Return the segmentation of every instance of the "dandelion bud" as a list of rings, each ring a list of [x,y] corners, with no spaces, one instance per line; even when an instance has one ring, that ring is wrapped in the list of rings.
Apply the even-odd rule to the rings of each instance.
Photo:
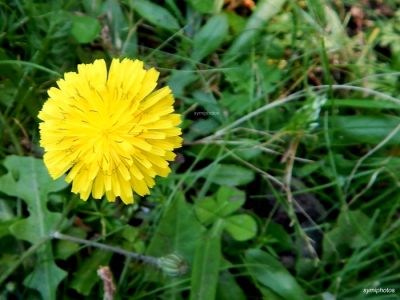
[[[186,261],[180,256],[176,254],[170,254],[163,257],[159,258],[159,265],[163,272],[168,275],[171,276],[179,276],[184,274],[187,272],[188,268]]]

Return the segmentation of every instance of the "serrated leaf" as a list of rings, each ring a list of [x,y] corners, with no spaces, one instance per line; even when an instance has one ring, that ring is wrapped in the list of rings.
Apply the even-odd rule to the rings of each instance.
[[[42,254],[39,257],[40,262],[36,264],[34,271],[27,276],[24,281],[24,285],[30,288],[38,290],[44,300],[51,299],[56,299],[56,294],[57,288],[60,282],[64,279],[67,274],[64,270],[60,269],[51,259],[51,249],[49,252],[47,249],[43,249],[37,252]]]
[[[16,222],[18,222],[18,219],[14,219],[6,220],[4,222],[0,217],[0,220],[2,220],[0,223],[0,238],[2,238],[4,236],[9,235],[11,234],[10,229],[11,226]]]
[[[83,44],[92,42],[96,39],[99,34],[101,30],[100,22],[95,18],[88,16],[72,16],[72,23],[71,34],[79,43]]]
[[[44,165],[42,160],[31,157],[8,156],[4,161],[4,165],[9,172],[0,178],[0,191],[10,196],[18,197],[24,200],[28,207],[29,217],[13,224],[10,228],[13,235],[20,239],[26,240],[33,244],[37,244],[43,242],[55,228],[61,219],[61,214],[52,212],[47,209],[47,199],[48,193],[58,191],[68,186],[63,179],[55,180],[51,179]],[[24,284],[39,291],[43,299],[55,299],[57,286],[62,279],[66,276],[66,272],[57,267],[53,261],[53,256],[51,245],[47,243],[37,249],[38,262],[33,272],[25,279]]]
[[[132,0],[128,1],[128,5],[134,9],[138,14],[149,22],[157,27],[172,31],[176,31],[180,28],[178,23],[174,16],[166,9],[161,6],[149,1],[143,0]]]
[[[200,61],[204,58],[218,49],[225,39],[228,33],[228,26],[229,26],[227,17],[223,14],[219,14],[221,15],[216,15],[210,18],[204,26],[197,33],[194,37],[193,44],[193,51],[191,56],[194,61]]]
[[[225,219],[225,228],[234,239],[238,241],[244,241],[248,240],[252,238],[256,235],[257,231],[257,224],[253,217],[249,215],[243,214],[231,216]]]
[[[308,298],[293,276],[289,272],[278,260],[269,254],[259,249],[251,249],[246,251],[245,256],[245,261],[248,265],[248,269],[251,276],[261,284],[270,289],[285,300],[306,300]]]
[[[10,206],[8,202],[7,204],[7,201],[3,199],[0,199],[0,218],[1,222],[8,221],[16,218],[12,208]]]

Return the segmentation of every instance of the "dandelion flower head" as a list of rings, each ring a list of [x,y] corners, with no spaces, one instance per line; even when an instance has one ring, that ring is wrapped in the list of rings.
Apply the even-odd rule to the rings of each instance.
[[[87,200],[91,193],[94,199],[101,199],[105,193],[108,201],[113,201],[119,196],[125,204],[133,203],[133,191],[142,196],[150,193],[149,189],[155,185],[154,179],[157,175],[165,177],[170,173],[169,162],[175,159],[174,149],[182,145],[181,129],[177,127],[181,122],[180,115],[174,113],[174,98],[168,86],[156,90],[159,73],[153,68],[146,70],[141,60],[113,59],[108,72],[105,61],[101,59],[89,64],[79,64],[77,72],[64,73],[64,78],[57,81],[58,88],[53,87],[48,90],[49,97],[38,116],[40,120],[40,144],[45,149],[44,162],[52,178],[57,179],[67,172],[66,181],[72,183],[72,192],[80,194],[81,199]]]

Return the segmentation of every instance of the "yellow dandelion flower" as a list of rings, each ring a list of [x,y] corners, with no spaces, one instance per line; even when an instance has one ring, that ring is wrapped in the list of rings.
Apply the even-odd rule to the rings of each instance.
[[[174,149],[182,145],[181,129],[177,127],[181,122],[180,115],[173,113],[174,98],[168,86],[155,90],[159,73],[153,68],[145,71],[142,60],[114,59],[108,71],[104,60],[97,60],[90,64],[78,64],[78,72],[69,72],[64,74],[64,78],[57,81],[58,88],[53,87],[48,90],[49,97],[38,116],[40,120],[40,144],[45,149],[44,162],[52,178],[56,179],[67,172],[66,181],[72,184],[72,192],[80,194],[81,199],[87,200],[90,194],[96,199],[100,199],[105,193],[108,201],[114,201],[118,195],[126,204],[133,202],[133,191],[142,196],[150,193],[148,189],[154,186],[154,179],[156,175],[165,177],[170,173],[169,162],[175,159]]]

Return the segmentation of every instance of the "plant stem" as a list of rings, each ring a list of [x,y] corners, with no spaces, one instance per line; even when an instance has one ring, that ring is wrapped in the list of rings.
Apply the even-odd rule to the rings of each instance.
[[[52,238],[74,242],[85,245],[93,247],[120,254],[134,259],[150,265],[154,266],[158,268],[160,267],[158,258],[144,255],[132,252],[116,247],[100,243],[93,241],[82,239],[68,235],[63,234],[57,231],[52,234]]]

